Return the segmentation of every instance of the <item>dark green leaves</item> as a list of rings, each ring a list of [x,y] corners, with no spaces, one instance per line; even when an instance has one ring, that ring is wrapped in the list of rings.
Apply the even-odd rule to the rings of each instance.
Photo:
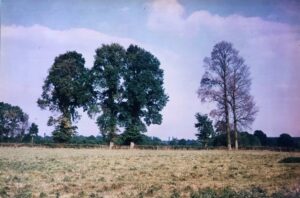
[[[92,88],[90,82],[88,70],[84,67],[85,61],[81,54],[74,51],[57,56],[55,60],[44,83],[42,96],[38,100],[38,104],[42,109],[49,108],[50,111],[59,111],[63,116],[55,120],[55,119],[51,117],[48,123],[52,124],[56,123],[56,128],[53,133],[56,137],[59,132],[66,134],[62,134],[63,138],[57,139],[59,141],[67,141],[70,134],[74,134],[74,127],[71,127],[71,120],[75,120],[79,118],[79,115],[76,108],[84,107],[84,109],[87,109],[87,104],[89,104],[91,100]]]
[[[83,107],[83,110],[87,110],[90,116],[100,113],[97,119],[97,123],[102,134],[106,141],[113,141],[117,137],[120,126],[125,129],[123,137],[125,141],[135,141],[139,140],[140,132],[146,132],[146,125],[155,124],[161,124],[162,120],[162,116],[160,112],[166,104],[168,100],[168,96],[164,93],[163,82],[163,70],[159,68],[160,64],[157,58],[150,53],[138,47],[132,45],[126,50],[118,44],[113,44],[109,45],[104,45],[96,50],[94,65],[90,71],[84,67],[85,61],[81,54],[74,52],[68,52],[55,58],[55,60],[44,83],[42,96],[38,101],[38,105],[43,109],[47,108],[51,111],[61,112],[61,116],[57,118],[50,117],[47,125],[56,126],[55,130],[53,133],[55,140],[61,142],[68,141],[75,132],[76,127],[71,126],[71,122],[79,118],[78,108]]]
[[[125,49],[121,46],[117,44],[112,44],[110,45],[104,45],[96,50],[95,60],[93,68],[91,70],[92,85],[94,89],[95,93],[95,97],[99,107],[101,110],[101,115],[97,119],[97,123],[101,132],[103,136],[106,141],[114,141],[117,134],[118,128],[120,112],[121,111],[120,106],[123,96],[123,85],[121,81],[123,75],[126,62],[126,53]]]
[[[18,137],[22,138],[28,126],[28,115],[22,111],[21,107],[11,105],[6,103],[0,102],[0,136],[1,140],[4,138],[13,138],[18,136]]]
[[[213,138],[215,133],[212,125],[212,121],[209,119],[207,115],[202,115],[198,113],[195,116],[197,120],[197,122],[195,125],[198,131],[198,133],[196,133],[196,135],[199,141],[201,141],[204,145],[206,147],[209,140]]]
[[[124,127],[125,129],[123,136],[125,142],[134,141],[139,140],[140,132],[146,132],[146,125],[155,124],[161,124],[162,118],[160,112],[166,104],[169,98],[165,95],[163,87],[163,72],[159,67],[160,64],[157,58],[150,53],[136,46],[130,45],[127,51],[118,44],[113,44],[109,45],[104,45],[96,51],[94,66],[91,70],[94,90],[97,92],[96,97],[101,110],[101,115],[97,118],[97,123],[104,137],[107,137],[107,141],[111,141],[115,137],[119,127]]]

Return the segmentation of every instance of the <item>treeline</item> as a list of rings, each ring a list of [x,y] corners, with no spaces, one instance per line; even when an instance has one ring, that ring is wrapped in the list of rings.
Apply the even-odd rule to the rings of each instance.
[[[163,141],[158,138],[146,136],[147,126],[154,124],[161,124],[163,119],[161,112],[168,102],[169,98],[164,89],[164,72],[160,67],[160,61],[149,52],[135,45],[131,45],[126,49],[118,44],[103,45],[95,50],[94,62],[90,69],[86,67],[84,57],[76,51],[69,51],[56,57],[52,66],[50,67],[42,88],[43,90],[37,104],[41,109],[52,111],[54,116],[49,117],[47,125],[54,128],[51,136],[42,137],[38,136],[38,126],[34,123],[30,124],[28,115],[19,107],[0,102],[0,142],[45,142],[85,144],[108,144],[112,142],[118,145],[127,145],[131,142],[142,145],[182,145],[208,147],[226,146],[229,150],[233,147],[264,146],[299,147],[298,141],[287,134],[281,134],[279,138],[267,137],[263,131],[255,131],[253,135],[244,131],[249,129],[255,118],[258,111],[253,97],[250,93],[251,85],[250,69],[231,43],[223,41],[215,45],[209,57],[204,58],[204,67],[205,71],[201,79],[198,95],[202,102],[212,102],[216,105],[209,115],[197,113],[196,118],[197,140],[175,139]],[[85,137],[78,134],[76,123],[80,118],[79,109],[83,110],[90,118],[95,118],[101,135]],[[214,118],[213,122],[209,117]]]
[[[288,134],[282,134],[278,137],[267,137],[262,131],[258,130],[251,134],[247,132],[243,132],[239,133],[240,137],[239,138],[241,148],[254,148],[258,147],[273,148],[278,147],[292,149],[300,149],[300,137],[292,137]],[[227,147],[226,134],[220,134],[216,136],[209,141],[207,145],[204,145],[201,141],[193,139],[176,138],[172,138],[168,140],[163,140],[157,137],[152,136],[152,137],[143,134],[140,139],[137,143],[137,145],[148,146],[168,146],[180,148],[208,148]],[[43,145],[52,144],[56,143],[52,136],[39,136],[41,135],[32,136],[28,130],[21,139],[19,136],[11,137],[5,137],[1,139],[1,143],[31,143]],[[107,145],[107,141],[100,135],[95,136],[93,135],[88,136],[78,135],[74,135],[67,144],[82,145]],[[120,137],[115,143],[120,146],[126,144]],[[234,139],[234,134],[232,131],[231,138]]]

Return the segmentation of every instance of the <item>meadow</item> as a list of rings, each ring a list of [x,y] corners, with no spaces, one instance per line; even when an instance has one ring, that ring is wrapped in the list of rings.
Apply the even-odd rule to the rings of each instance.
[[[174,150],[118,150],[96,149],[42,148],[31,148],[23,147],[19,148],[7,147],[0,147],[0,197],[200,197],[204,192],[213,194],[214,190],[229,193],[236,192],[264,194],[265,197],[280,193],[299,193],[300,179],[300,163],[277,163],[285,157],[300,157],[300,153],[295,153],[263,151],[241,151],[209,150],[194,151]]]

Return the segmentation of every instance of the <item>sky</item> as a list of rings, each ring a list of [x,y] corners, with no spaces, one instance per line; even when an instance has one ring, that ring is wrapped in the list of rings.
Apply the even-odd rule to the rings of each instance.
[[[223,0],[160,0],[156,1],[128,0],[118,0],[114,1],[106,0],[0,0],[1,8],[0,101],[20,106],[29,116],[30,121],[39,124],[40,134],[50,134],[53,129],[46,124],[49,116],[57,113],[41,110],[37,105],[36,101],[41,96],[43,83],[55,57],[67,51],[75,50],[83,55],[86,61],[86,67],[92,68],[95,50],[103,44],[109,44],[115,42],[127,47],[131,44],[136,44],[150,52],[158,58],[164,71],[164,85],[169,101],[162,112],[163,118],[162,124],[148,127],[147,135],[159,137],[165,139],[171,137],[195,139],[196,130],[194,126],[196,112],[208,114],[213,107],[213,104],[201,103],[196,93],[202,76],[204,72],[203,59],[210,54],[214,45],[223,40],[231,42],[245,60],[250,69],[252,80],[252,87],[250,91],[254,98],[259,109],[256,119],[248,132],[253,133],[254,130],[262,130],[269,136],[278,136],[282,133],[288,133],[294,136],[300,136],[300,23],[300,1],[258,0],[251,1]],[[90,119],[85,112],[79,110],[82,117],[76,124],[78,128],[78,133],[84,135],[98,135],[99,131],[94,119]]]

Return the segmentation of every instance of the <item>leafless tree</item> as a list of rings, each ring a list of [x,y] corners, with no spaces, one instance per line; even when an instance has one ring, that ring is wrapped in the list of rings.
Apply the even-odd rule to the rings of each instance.
[[[231,150],[230,128],[229,113],[229,99],[228,92],[230,79],[233,66],[235,63],[238,52],[231,46],[233,44],[223,41],[216,44],[213,49],[210,57],[205,57],[204,62],[205,72],[201,80],[200,87],[198,90],[198,95],[201,99],[202,102],[208,101],[212,101],[216,103],[217,109],[216,111],[220,117],[223,116],[225,121],[227,137],[227,145],[229,150]]]
[[[233,125],[235,141],[235,149],[238,149],[238,128],[248,128],[253,122],[258,111],[255,103],[253,98],[250,94],[251,82],[249,67],[245,63],[244,59],[240,56],[236,56],[234,62],[232,65],[231,72],[229,80],[229,86],[228,91],[229,99],[228,101],[232,111]]]

